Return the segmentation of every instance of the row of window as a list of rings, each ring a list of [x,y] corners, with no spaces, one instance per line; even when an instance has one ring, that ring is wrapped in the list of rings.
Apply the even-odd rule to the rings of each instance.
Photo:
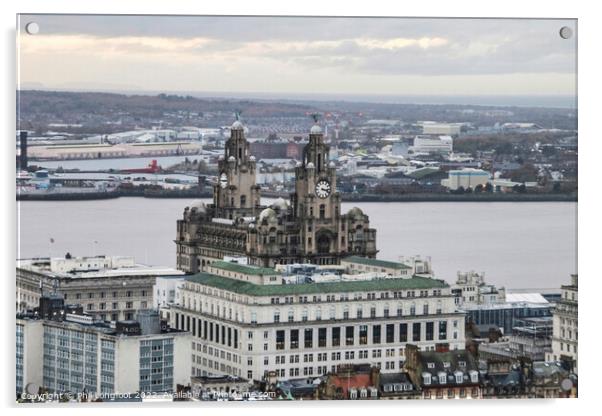
[[[93,292],[88,292],[84,297],[88,299],[93,299],[97,297],[102,299],[107,297],[107,292],[101,292],[97,293]],[[135,297],[135,292],[130,290],[121,293],[122,292],[115,291],[111,292],[112,298],[116,298],[120,297],[120,294],[124,295],[126,297]],[[141,297],[145,297],[149,296],[149,291],[145,290],[141,290],[139,293]],[[83,293],[75,293],[74,298],[78,300],[82,298]],[[63,295],[66,301],[70,296],[67,292]]]
[[[214,342],[234,348],[238,348],[238,341],[239,333],[238,329],[225,326],[225,325],[216,323],[182,314],[175,312],[175,319],[176,329],[192,332],[193,336],[212,342]]]
[[[410,340],[414,342],[435,340],[435,322],[416,322],[411,324],[405,323],[380,325],[382,324],[322,328],[317,328],[317,342],[314,341],[314,328],[307,328],[303,330],[303,343],[300,344],[300,329],[276,330],[275,346],[276,350],[283,350],[287,348],[285,344],[285,336],[288,331],[288,349],[298,349],[302,344],[304,348],[326,347],[330,338],[330,346],[337,346],[344,345],[349,346],[358,345],[367,345],[370,338],[372,344],[406,342]],[[437,340],[447,340],[447,321],[438,321],[437,326]],[[457,340],[457,331],[453,335]]]
[[[416,304],[412,303],[404,314],[403,305],[399,305],[393,312],[387,304],[383,309],[382,316],[386,318],[393,316],[401,317],[404,316],[416,316]],[[288,310],[287,319],[288,322],[296,322],[295,312],[292,308]],[[351,318],[349,305],[345,305],[343,310],[342,319],[349,319]],[[337,319],[336,307],[331,306],[329,310],[329,319],[333,320]],[[322,319],[322,309],[319,307],[314,310],[314,319],[318,321]],[[277,323],[281,321],[281,315],[280,310],[276,309],[273,315],[273,322]],[[364,318],[364,311],[361,306],[356,309],[355,318],[360,319]],[[309,309],[303,309],[301,315],[301,321],[309,321]],[[375,305],[369,308],[369,314],[370,318],[377,318],[377,309]],[[431,311],[428,302],[422,305],[422,315],[428,315]],[[442,302],[438,300],[434,314],[442,314]],[[252,312],[251,323],[257,323],[256,314]],[[327,297],[327,302],[331,302]]]

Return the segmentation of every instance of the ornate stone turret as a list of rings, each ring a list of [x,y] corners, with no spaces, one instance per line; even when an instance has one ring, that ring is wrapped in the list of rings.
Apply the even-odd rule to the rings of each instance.
[[[217,217],[233,219],[237,216],[244,216],[255,215],[260,202],[259,188],[256,184],[256,159],[250,155],[249,144],[245,137],[244,127],[237,114],[237,118],[230,128],[231,134],[225,145],[224,156],[219,158],[218,165],[218,181],[214,188],[214,202]]]

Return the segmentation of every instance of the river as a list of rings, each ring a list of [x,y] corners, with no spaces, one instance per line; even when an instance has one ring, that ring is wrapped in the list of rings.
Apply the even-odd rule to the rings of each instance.
[[[437,277],[453,282],[457,272],[473,270],[486,273],[486,281],[509,288],[557,288],[568,281],[570,273],[577,273],[577,223],[577,204],[570,202],[411,202],[397,203],[343,203],[343,212],[356,205],[370,216],[371,225],[377,229],[377,244],[380,259],[396,260],[401,256],[430,256]],[[18,257],[59,256],[68,252],[78,256],[98,254],[135,256],[138,262],[157,265],[175,266],[175,253],[176,221],[192,200],[174,199],[119,198],[112,200],[80,201],[23,201],[18,203],[19,223]]]

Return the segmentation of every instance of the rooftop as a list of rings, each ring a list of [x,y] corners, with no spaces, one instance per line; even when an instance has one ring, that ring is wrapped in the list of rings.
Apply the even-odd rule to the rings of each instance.
[[[361,264],[370,266],[387,268],[402,269],[411,269],[411,267],[405,264],[396,262],[374,259],[357,256],[350,256],[341,260],[343,261]]]
[[[221,261],[215,261],[209,266],[224,270],[229,271],[251,275],[256,275],[260,276],[267,275],[279,275],[280,273],[275,270],[271,268],[267,268],[250,265],[246,265],[238,263],[233,262]]]
[[[226,290],[240,294],[254,296],[278,296],[302,294],[320,294],[342,292],[354,292],[388,290],[443,288],[448,286],[444,281],[416,276],[409,278],[390,278],[359,281],[348,281],[317,283],[289,284],[275,285],[259,285],[248,282],[205,273],[187,276],[185,280],[209,286],[219,289]]]

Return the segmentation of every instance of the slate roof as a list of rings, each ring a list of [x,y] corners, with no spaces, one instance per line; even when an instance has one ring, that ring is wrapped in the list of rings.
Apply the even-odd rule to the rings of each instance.
[[[471,381],[470,372],[479,371],[478,364],[474,357],[469,351],[463,350],[455,350],[447,352],[421,351],[419,355],[418,374],[421,375],[423,384],[424,384],[424,373],[429,373],[431,376],[431,386],[453,384],[458,386],[455,376],[456,372],[461,371],[463,374],[462,384],[475,384]],[[441,383],[439,377],[439,373],[446,373],[446,378],[445,383]]]

